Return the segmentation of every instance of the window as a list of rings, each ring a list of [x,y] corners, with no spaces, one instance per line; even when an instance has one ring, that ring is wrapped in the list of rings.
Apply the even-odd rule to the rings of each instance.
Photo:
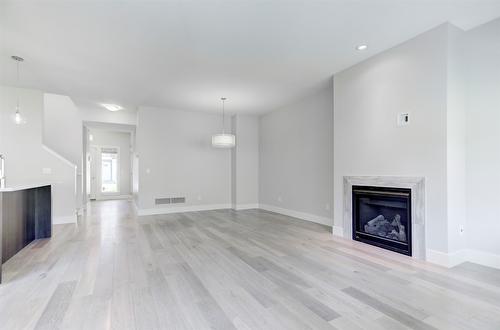
[[[119,178],[118,167],[118,154],[119,156],[118,148],[103,147],[101,150],[101,191],[104,193],[116,193],[119,191],[118,182]]]

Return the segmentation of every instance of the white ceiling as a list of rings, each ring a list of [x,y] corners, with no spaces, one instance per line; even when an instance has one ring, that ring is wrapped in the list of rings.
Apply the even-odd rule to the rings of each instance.
[[[15,85],[15,66],[9,55],[18,55],[27,59],[22,68],[22,86],[68,95],[76,100],[97,103],[118,103],[131,110],[140,105],[209,111],[220,110],[220,96],[228,97],[227,108],[233,112],[265,112],[309,94],[325,85],[332,74],[449,20],[465,30],[500,16],[500,0],[398,0],[260,1],[256,0],[152,1],[83,1],[3,0],[0,5],[0,83]],[[355,45],[367,43],[370,49],[363,52],[355,51]]]

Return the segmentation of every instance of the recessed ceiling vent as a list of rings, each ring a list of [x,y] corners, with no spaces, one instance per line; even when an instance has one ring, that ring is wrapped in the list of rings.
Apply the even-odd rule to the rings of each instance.
[[[184,197],[173,197],[171,198],[159,198],[155,199],[155,205],[174,204],[184,203],[186,202],[186,198]]]

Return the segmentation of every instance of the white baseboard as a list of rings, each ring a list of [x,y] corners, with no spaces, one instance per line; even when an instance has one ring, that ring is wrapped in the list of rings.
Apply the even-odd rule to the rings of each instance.
[[[475,263],[486,266],[500,269],[500,255],[494,254],[491,253],[478,250],[469,249],[468,251],[467,249],[467,261]]]
[[[426,261],[443,266],[449,268],[453,267],[461,263],[467,261],[467,250],[460,250],[452,253],[448,253],[430,249],[427,249],[426,254]]]
[[[125,200],[132,199],[132,195],[102,195],[100,196],[96,196],[96,199],[94,199],[98,201],[111,200]]]
[[[489,267],[500,269],[500,255],[490,253],[478,250],[470,249],[464,249],[450,253],[443,252],[430,249],[426,249],[426,261],[432,263],[448,268],[456,266],[464,262],[470,262]],[[343,237],[343,228],[338,226],[333,226],[333,235],[339,237]]]
[[[137,215],[141,216],[154,215],[166,214],[187,212],[200,211],[214,210],[221,209],[229,209],[232,207],[231,204],[213,204],[209,205],[203,205],[181,206],[176,206],[157,208],[141,209],[137,209]]]
[[[237,205],[233,205],[232,209],[233,208],[235,210],[242,210],[253,209],[257,209],[259,208],[259,204],[239,204]]]
[[[329,218],[316,215],[298,211],[287,209],[281,208],[276,206],[263,204],[259,204],[259,208],[265,210],[297,218],[304,220],[313,222],[329,226],[332,226],[333,220]]]
[[[332,228],[332,232],[334,236],[339,237],[343,237],[343,227],[337,226],[334,225]]]
[[[490,253],[478,250],[472,249],[463,249],[455,252],[449,253],[427,249],[426,261],[433,263],[449,268],[453,267],[460,264],[464,262],[470,262],[486,266],[500,269],[500,255]]]
[[[53,217],[52,222],[54,225],[58,224],[77,223],[77,215],[75,214],[76,215],[66,216],[61,216]]]

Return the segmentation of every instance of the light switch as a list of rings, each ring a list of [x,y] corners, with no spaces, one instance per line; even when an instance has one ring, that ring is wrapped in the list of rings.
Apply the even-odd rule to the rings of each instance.
[[[399,115],[398,113],[397,123],[398,121],[398,126],[404,126],[409,125],[410,121],[410,114],[408,113],[400,113]]]
[[[43,168],[42,170],[42,174],[48,175],[52,174],[52,169],[50,168]]]

